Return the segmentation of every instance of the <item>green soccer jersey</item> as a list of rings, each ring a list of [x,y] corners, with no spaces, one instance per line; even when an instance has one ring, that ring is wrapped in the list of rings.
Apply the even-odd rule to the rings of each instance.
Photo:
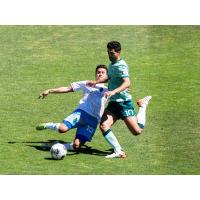
[[[121,59],[114,63],[110,63],[108,69],[108,79],[109,77],[108,84],[108,90],[111,91],[115,89],[120,86],[123,82],[122,78],[124,78],[129,77],[128,70],[128,66],[124,60]],[[123,91],[112,96],[111,95],[110,101],[122,102],[127,101],[132,99],[131,95],[129,94],[128,89],[127,89]]]

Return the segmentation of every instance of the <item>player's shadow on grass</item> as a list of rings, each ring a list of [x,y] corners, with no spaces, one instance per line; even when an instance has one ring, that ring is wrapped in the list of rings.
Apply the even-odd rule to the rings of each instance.
[[[83,154],[87,154],[101,156],[105,156],[109,154],[110,152],[111,154],[111,150],[110,149],[105,151],[100,151],[102,150],[95,149],[86,145],[84,145],[77,151],[73,151],[77,154],[81,154],[79,153]]]
[[[52,145],[56,143],[64,143],[64,141],[60,140],[50,140],[46,141],[36,141],[38,142],[33,141],[35,142],[31,141],[17,142],[11,141],[7,143],[11,144],[22,143],[26,145],[26,146],[33,147],[38,150],[43,151],[49,151]],[[36,144],[40,144],[40,146],[38,145],[33,145]]]
[[[100,151],[102,150],[95,149],[86,145],[84,145],[77,151],[69,151],[68,155],[66,156],[70,156],[80,154],[80,153],[85,154],[100,156],[105,156],[111,153],[112,149],[109,149],[105,151]],[[61,140],[49,140],[47,141],[41,141],[33,142],[29,141],[21,142],[19,143],[23,143],[30,147],[37,149],[35,150],[44,151],[49,151],[52,145],[59,142],[60,143],[67,143]],[[7,142],[10,144],[14,144],[18,142],[16,142]],[[52,158],[46,158],[44,159],[52,160]],[[36,145],[36,144],[40,144],[41,145]]]

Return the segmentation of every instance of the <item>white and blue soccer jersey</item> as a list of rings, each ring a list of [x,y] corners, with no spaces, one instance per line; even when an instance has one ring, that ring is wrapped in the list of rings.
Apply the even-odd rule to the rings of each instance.
[[[71,83],[71,85],[73,89],[73,91],[77,91],[82,90],[83,92],[83,97],[79,102],[77,109],[80,109],[84,111],[90,115],[96,118],[98,121],[99,122],[103,114],[106,101],[106,99],[104,95],[108,90],[106,86],[103,85],[105,84],[98,84],[94,87],[90,87],[86,85],[86,82],[88,81],[82,81],[78,82],[75,82]]]
[[[79,102],[79,104],[77,108],[68,116],[63,120],[64,124],[70,129],[77,128],[76,135],[75,139],[76,138],[78,138],[82,143],[83,144],[87,141],[91,141],[94,134],[96,130],[98,124],[104,111],[104,107],[106,102],[106,97],[105,99],[104,93],[108,91],[107,87],[106,87],[102,84],[98,84],[94,87],[88,87],[86,84],[87,81],[82,81],[80,82],[75,82],[71,83],[72,89],[73,87],[73,91],[77,91],[82,90],[83,92],[83,97]]]

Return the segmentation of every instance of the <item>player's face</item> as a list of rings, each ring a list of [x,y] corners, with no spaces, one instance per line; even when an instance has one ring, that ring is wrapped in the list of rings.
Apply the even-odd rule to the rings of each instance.
[[[106,78],[107,76],[107,70],[103,68],[98,68],[96,74],[96,80],[103,79],[101,78]]]
[[[116,52],[115,49],[108,49],[107,52],[108,52],[109,60],[112,62],[114,62],[120,58],[120,52]]]

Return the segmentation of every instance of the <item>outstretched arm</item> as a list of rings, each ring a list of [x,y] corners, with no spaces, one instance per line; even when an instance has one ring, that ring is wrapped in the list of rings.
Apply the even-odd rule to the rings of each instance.
[[[62,87],[56,88],[48,89],[42,92],[39,96],[39,98],[43,98],[42,99],[49,95],[49,94],[54,93],[64,93],[73,92],[73,88],[70,86],[68,87]]]

